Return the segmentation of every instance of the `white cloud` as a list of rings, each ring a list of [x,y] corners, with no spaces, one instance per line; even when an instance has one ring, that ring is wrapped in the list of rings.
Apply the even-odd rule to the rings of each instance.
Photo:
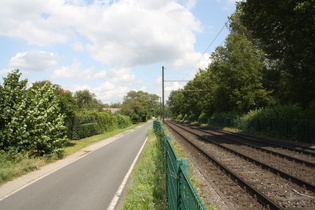
[[[88,47],[89,52],[92,54],[93,58],[107,64],[115,66],[132,66],[148,64],[164,61],[171,61],[193,51],[195,39],[193,32],[200,30],[200,24],[187,9],[180,5],[175,3],[169,2],[162,7],[152,9],[148,9],[137,3],[132,1],[121,1],[103,11],[99,24],[93,25],[85,24],[85,27],[81,33],[86,35],[93,42]]]
[[[62,58],[60,55],[54,53],[42,51],[25,51],[27,52],[18,53],[10,59],[9,63],[9,67],[22,69],[30,71],[44,71],[52,67],[57,65],[58,63]]]
[[[87,80],[100,79],[105,78],[106,74],[107,73],[103,70],[96,72],[93,67],[87,68],[83,68],[81,67],[81,63],[78,59],[74,59],[72,64],[69,66],[64,66],[56,68],[51,76],[51,78],[52,80],[68,78],[76,78],[82,80]]]
[[[73,49],[80,52],[83,52],[85,49],[84,45],[80,42],[76,42],[72,44]]]
[[[90,91],[95,94],[97,99],[102,101],[103,103],[120,102],[122,101],[123,96],[127,94],[130,90],[128,86],[115,86],[117,85],[109,81],[107,81],[96,87],[92,87],[88,85],[76,86],[73,91],[84,90],[86,89]]]
[[[177,90],[183,88],[185,84],[178,82],[172,82],[171,84],[166,86],[165,88],[165,92],[169,93],[173,90]]]
[[[105,64],[120,67],[129,67],[155,63],[163,61],[171,63],[175,60],[182,59],[193,53],[194,49],[195,37],[194,33],[200,31],[200,23],[192,14],[188,9],[194,5],[195,0],[190,0],[186,1],[186,7],[170,0],[132,0],[104,1],[98,0],[91,3],[81,0],[73,0],[64,2],[63,0],[9,0],[11,1],[0,1],[0,34],[5,36],[16,37],[25,40],[30,44],[41,46],[57,44],[58,43],[67,43],[72,46],[75,50],[81,51],[87,49],[93,58]]]
[[[0,75],[4,75],[5,76],[13,70],[11,69],[0,69]]]
[[[55,70],[51,77],[52,81],[53,80],[68,78],[77,79],[84,82],[88,82],[89,80],[100,81],[104,81],[100,85],[94,86],[92,84],[76,85],[71,87],[71,85],[67,85],[68,89],[74,92],[78,90],[82,90],[86,89],[89,90],[96,95],[98,99],[106,103],[121,101],[122,97],[131,89],[129,88],[134,82],[135,76],[132,71],[128,68],[115,68],[107,70],[103,70],[97,71],[93,68],[82,68],[80,61],[75,58],[73,62],[70,66],[64,66],[59,68]]]

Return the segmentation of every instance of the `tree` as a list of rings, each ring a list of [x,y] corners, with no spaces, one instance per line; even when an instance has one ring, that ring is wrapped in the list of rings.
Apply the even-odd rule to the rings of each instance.
[[[77,104],[75,98],[73,97],[71,92],[67,90],[65,90],[59,85],[54,84],[54,85],[49,81],[47,80],[43,80],[45,81],[41,81],[35,82],[33,83],[31,88],[30,89],[38,90],[44,86],[46,85],[50,86],[55,86],[54,91],[54,93],[56,97],[58,102],[58,106],[60,107],[60,113],[61,113],[66,116],[65,117],[64,122],[65,120],[65,125],[68,129],[68,134],[66,135],[70,138],[71,138],[71,134],[70,134],[73,128],[73,122],[75,114],[75,110],[77,110]]]
[[[151,118],[152,116],[157,114],[159,111],[159,96],[155,94],[150,94],[146,92],[142,91],[129,91],[125,97],[124,95],[124,100],[122,106],[122,111],[121,109],[122,114],[126,115],[130,117],[133,123],[144,122]]]
[[[78,111],[91,110],[100,110],[102,106],[102,103],[96,99],[96,95],[88,90],[79,90],[74,93],[74,97],[76,101],[77,105]]]
[[[183,102],[184,96],[182,91],[180,90],[175,90],[171,91],[167,101],[166,103],[168,106],[170,110],[171,114],[172,117],[176,117],[182,113],[184,113],[183,107]]]
[[[31,155],[40,155],[56,153],[60,157],[62,154],[62,148],[67,141],[65,134],[64,119],[65,116],[61,113],[55,93],[57,87],[46,83],[43,85],[26,90],[26,86],[27,80],[18,81],[21,74],[16,69],[5,78],[3,88],[1,85],[2,102],[4,102],[1,108],[1,119],[2,125],[0,135],[0,148],[5,151],[27,152]]]
[[[21,105],[25,100],[26,93],[26,86],[28,81],[27,79],[19,81],[21,74],[18,69],[8,74],[7,78],[3,78],[3,85],[0,85],[0,149],[9,150],[12,145],[15,145],[18,140],[12,134],[17,133],[17,130],[20,125],[14,121],[21,118],[21,116],[17,115],[17,110],[19,110]]]
[[[245,36],[237,34],[230,34],[226,40],[226,47],[218,47],[212,55],[212,59],[213,61],[209,67],[213,75],[213,82],[215,82],[214,101],[215,110],[220,112],[227,111],[247,112],[252,109],[265,106],[270,102],[269,92],[263,87],[262,78],[263,63],[261,54],[253,47],[251,42],[247,40]]]
[[[315,64],[314,60],[315,54],[315,44],[314,40],[315,34],[315,0],[299,0],[295,1],[281,0],[276,1],[270,0],[260,1],[249,0],[240,2],[238,6],[241,11],[240,19],[243,25],[250,31],[253,38],[259,41],[261,47],[265,52],[268,58],[277,63],[277,65],[282,84],[287,91],[282,92],[282,98],[283,103],[296,103],[306,107],[315,106]]]

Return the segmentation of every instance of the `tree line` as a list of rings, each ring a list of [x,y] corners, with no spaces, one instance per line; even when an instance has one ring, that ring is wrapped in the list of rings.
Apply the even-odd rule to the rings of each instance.
[[[247,116],[256,110],[256,114],[264,112],[266,117],[266,110],[279,110],[281,116],[273,116],[269,118],[285,118],[290,119],[294,118],[314,120],[315,96],[315,44],[314,40],[315,34],[315,1],[289,1],[285,0],[275,1],[270,0],[262,1],[247,0],[237,3],[237,9],[229,18],[229,25],[230,33],[226,39],[224,46],[218,46],[210,57],[211,62],[206,69],[200,69],[193,79],[187,83],[183,89],[172,91],[167,102],[172,116],[181,119],[186,116],[215,118],[219,116],[229,116],[233,118]],[[299,114],[293,113],[299,109]]]
[[[3,84],[0,84],[0,148],[1,152],[14,154],[21,153],[25,153],[30,156],[39,156],[57,154],[60,158],[63,153],[63,147],[67,145],[69,139],[74,140],[83,138],[116,129],[128,127],[133,123],[145,122],[153,116],[159,115],[158,96],[141,91],[130,91],[124,98],[123,103],[118,103],[110,105],[104,104],[96,98],[95,94],[87,90],[82,90],[72,93],[67,90],[63,90],[61,86],[53,84],[49,81],[42,81],[33,83],[30,88],[27,88],[28,79],[20,80],[21,74],[19,70],[14,70],[3,79]],[[112,107],[121,108],[120,112],[113,114],[109,111],[103,111],[104,107]]]

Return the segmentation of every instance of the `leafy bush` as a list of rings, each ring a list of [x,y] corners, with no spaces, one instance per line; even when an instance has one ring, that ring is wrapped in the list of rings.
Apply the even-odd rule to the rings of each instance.
[[[192,121],[190,122],[195,121],[197,120],[197,118],[195,114],[191,114],[188,118],[188,121]]]
[[[182,119],[182,121],[184,121],[188,120],[188,118],[187,114],[185,114]]]
[[[116,117],[118,125],[118,128],[125,128],[131,125],[132,124],[131,120],[129,116],[124,116],[119,114],[115,114],[117,115],[113,115]]]
[[[96,123],[96,119],[95,116],[92,115],[87,112],[83,112],[79,113],[75,113],[73,117],[67,122],[68,132],[68,138],[71,139],[75,140],[80,139],[81,134],[80,136],[79,134],[81,129],[81,125],[83,124]],[[86,135],[85,137],[87,137]]]
[[[73,134],[73,139],[76,140],[88,137],[99,134],[100,132],[99,124],[97,123],[86,123],[78,126],[78,129],[75,130]]]
[[[92,112],[91,115],[95,116],[96,121],[99,125],[100,126],[101,132],[111,131],[118,128],[118,123],[116,118],[109,112]]]
[[[183,116],[182,114],[179,114],[176,119],[178,120],[182,120]]]
[[[76,113],[73,118],[71,122],[68,125],[68,135],[70,139],[76,140],[90,136],[105,132],[112,131],[118,128],[123,128],[127,127],[132,124],[130,118],[131,117],[120,115],[121,114],[113,115],[109,112],[82,112],[80,113]],[[85,131],[85,134],[81,132],[83,131],[81,130],[85,130],[88,129],[92,129],[89,131]]]
[[[55,92],[57,87],[53,85],[46,84],[40,87],[36,88],[25,89],[27,83],[26,79],[20,82],[19,79],[21,74],[16,70],[9,74],[7,78],[4,78],[4,85],[0,87],[1,102],[0,109],[0,122],[1,126],[0,135],[0,149],[8,152],[12,150],[20,152],[27,152],[31,155],[36,156],[41,156],[48,154],[56,153],[58,156],[62,156],[62,148],[67,141],[64,124],[64,116],[61,112]]]
[[[198,121],[198,123],[206,124],[208,120],[209,116],[205,113],[201,113],[199,116]]]
[[[239,118],[239,114],[236,112],[230,111],[232,112],[218,112],[214,113],[214,114],[210,119],[211,124],[216,125],[222,127],[235,127],[235,124],[236,122]]]
[[[287,138],[296,140],[305,141],[309,141],[314,140],[315,134],[314,132],[315,128],[315,124],[311,117],[310,111],[304,110],[300,107],[292,105],[286,105],[282,106],[278,106],[270,108],[266,108],[253,111],[250,112],[241,119],[247,119],[247,130],[277,137]]]

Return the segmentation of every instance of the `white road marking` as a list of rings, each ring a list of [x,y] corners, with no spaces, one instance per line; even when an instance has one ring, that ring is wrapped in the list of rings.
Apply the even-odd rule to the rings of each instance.
[[[131,173],[142,151],[147,141],[148,137],[147,137],[144,142],[138,153],[130,167],[121,184],[114,196],[110,204],[107,209],[108,210],[114,210],[117,204],[118,200],[121,195],[124,188]]]

